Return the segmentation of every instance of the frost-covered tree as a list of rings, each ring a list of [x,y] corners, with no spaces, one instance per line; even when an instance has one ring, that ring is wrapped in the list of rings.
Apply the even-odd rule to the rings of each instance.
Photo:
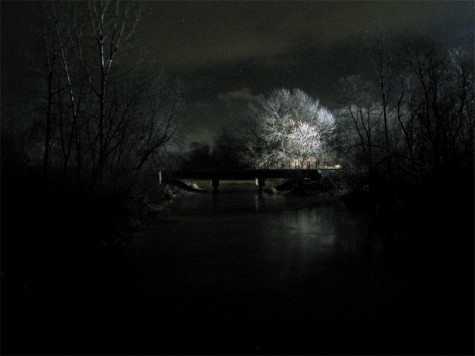
[[[271,93],[268,97],[260,96],[250,107],[252,123],[252,137],[248,145],[248,159],[258,167],[265,167],[279,165],[287,165],[293,161],[298,161],[301,167],[310,157],[321,156],[328,150],[328,142],[335,128],[335,119],[332,113],[320,104],[319,100],[313,98],[300,89],[278,89]]]

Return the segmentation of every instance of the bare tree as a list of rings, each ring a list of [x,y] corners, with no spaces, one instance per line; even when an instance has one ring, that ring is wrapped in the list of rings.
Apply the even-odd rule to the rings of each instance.
[[[420,40],[409,40],[406,46],[406,57],[408,69],[408,74],[412,80],[412,86],[406,86],[408,108],[410,116],[417,119],[415,126],[417,145],[418,160],[425,163],[427,172],[431,172],[437,175],[442,175],[458,166],[461,158],[473,156],[468,152],[473,152],[473,81],[467,65],[464,61],[462,53],[456,50],[445,52],[440,51],[431,41]]]
[[[396,94],[397,82],[397,76],[400,70],[401,61],[399,57],[399,50],[393,40],[389,39],[389,34],[383,33],[380,37],[375,40],[368,42],[365,49],[366,56],[370,64],[372,76],[373,76],[375,93],[380,106],[383,122],[384,136],[384,141],[382,146],[385,150],[385,157],[388,174],[391,178],[393,169],[392,156],[393,146],[394,142],[391,141],[390,122],[390,107],[393,103]]]
[[[147,86],[147,92],[145,96],[140,114],[141,119],[139,125],[140,138],[137,140],[138,144],[138,164],[135,166],[136,174],[138,174],[146,162],[155,156],[158,151],[168,143],[174,139],[179,128],[180,120],[183,117],[185,106],[184,100],[185,96],[185,89],[183,85],[180,81],[170,82],[163,74],[160,76],[151,77]]]
[[[73,26],[77,25],[71,20],[71,9],[67,6],[57,6],[52,2],[50,8],[50,13],[57,25],[55,39],[58,50],[59,60],[56,76],[57,90],[56,94],[57,96],[56,109],[58,113],[59,137],[59,142],[63,159],[63,175],[66,176],[69,166],[71,157],[75,152],[78,178],[80,179],[81,175],[82,161],[82,153],[80,135],[80,114],[82,109],[83,101],[87,92],[79,64],[78,59],[74,53],[71,33],[73,32]]]
[[[365,164],[369,170],[375,163],[375,155],[374,151],[377,144],[377,134],[381,121],[381,107],[375,103],[372,89],[364,79],[360,76],[352,76],[339,81],[344,93],[344,105],[339,111],[339,115],[340,120],[348,119],[351,123],[356,141],[350,136],[347,144],[354,146],[359,146],[365,158]]]
[[[320,105],[319,101],[312,98],[300,89],[289,90],[285,89],[279,89],[270,94],[267,98],[262,96],[258,98],[256,102],[250,106],[252,118],[252,129],[255,136],[253,141],[248,145],[249,155],[253,159],[256,166],[263,167],[279,164],[287,165],[296,159],[301,167],[304,161],[313,156],[322,155],[326,148],[325,144],[332,134],[335,127],[335,120],[333,114],[324,107]]]
[[[468,60],[460,50],[442,51],[432,42],[426,39],[404,38],[399,46],[400,53],[394,54],[395,46],[378,46],[368,64],[377,75],[366,79],[354,76],[341,81],[345,99],[343,107],[339,111],[339,117],[352,123],[348,143],[353,145],[357,142],[369,168],[385,159],[388,163],[386,169],[389,177],[398,172],[409,173],[413,180],[424,176],[443,180],[452,172],[464,168],[465,173],[472,171],[468,168],[473,166],[474,95],[472,74],[469,69]],[[378,79],[372,83],[371,78]]]
[[[56,19],[47,17],[46,5],[43,6],[42,30],[42,34],[44,61],[44,68],[42,72],[42,76],[45,84],[44,91],[45,93],[43,97],[46,101],[44,115],[45,113],[44,144],[43,171],[44,179],[47,179],[50,160],[50,148],[53,134],[54,108],[54,100],[57,88],[55,86],[55,76],[59,59],[58,50],[58,23]]]
[[[127,181],[127,186],[134,181],[146,165],[153,160],[157,161],[166,144],[175,137],[184,108],[184,89],[182,83],[170,80],[163,75],[142,75],[138,61],[127,57],[132,47],[128,47],[140,19],[140,9],[133,3],[122,3],[118,1],[98,1],[83,3],[47,3],[45,10],[45,30],[43,34],[45,57],[44,81],[47,95],[44,107],[46,117],[44,170],[46,174],[52,153],[62,164],[64,177],[69,176],[69,168],[74,168],[78,180],[88,184],[91,188],[98,184],[121,184]]]
[[[90,88],[96,99],[97,109],[93,114],[94,120],[88,127],[94,129],[94,133],[89,132],[88,141],[91,147],[91,158],[93,163],[91,179],[93,185],[101,176],[108,159],[117,147],[117,136],[120,132],[126,115],[119,115],[120,108],[111,106],[116,105],[125,105],[125,101],[113,97],[115,93],[110,89],[114,82],[113,70],[118,57],[134,33],[141,18],[140,10],[132,11],[133,4],[107,0],[101,1],[88,2],[86,7],[75,9],[74,18],[74,31],[70,32],[74,50],[87,77]],[[87,19],[87,25],[81,26],[78,18]]]
[[[232,129],[222,129],[220,135],[215,138],[212,149],[211,156],[214,168],[227,169],[241,169],[247,167],[243,159],[242,160],[247,141],[242,136],[242,128],[237,127]]]

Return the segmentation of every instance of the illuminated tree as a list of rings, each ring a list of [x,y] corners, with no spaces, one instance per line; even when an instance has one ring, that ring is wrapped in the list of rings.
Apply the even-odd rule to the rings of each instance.
[[[301,167],[306,160],[316,156],[321,157],[328,148],[328,142],[335,128],[335,119],[331,112],[321,105],[318,99],[314,99],[300,89],[278,89],[266,97],[261,96],[250,107],[252,115],[252,138],[248,145],[248,159],[258,167],[265,167],[279,165],[289,165],[292,161],[297,161]]]

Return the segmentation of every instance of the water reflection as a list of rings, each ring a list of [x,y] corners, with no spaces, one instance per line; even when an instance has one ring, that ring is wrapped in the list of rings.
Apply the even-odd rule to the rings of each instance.
[[[334,223],[332,214],[329,214],[330,207],[325,207],[321,208],[309,208],[290,210],[282,210],[279,215],[275,214],[266,216],[266,233],[264,237],[271,261],[281,268],[281,274],[286,274],[289,278],[294,277],[303,276],[320,264],[326,263],[329,257],[333,254],[336,241],[336,237]]]
[[[384,269],[382,249],[389,243],[375,249],[383,238],[381,229],[371,229],[368,220],[336,206],[318,206],[313,199],[288,195],[257,193],[253,182],[248,185],[227,185],[223,181],[218,194],[183,194],[173,203],[166,223],[160,223],[134,240],[130,254],[138,268],[132,280],[131,298],[137,320],[162,320],[176,322],[176,335],[196,335],[197,340],[213,335],[211,343],[214,347],[216,339],[222,339],[226,345],[243,345],[243,353],[252,353],[258,343],[265,353],[285,353],[278,347],[287,342],[291,352],[295,345],[313,345],[310,353],[320,352],[322,343],[327,342],[328,350],[335,350],[333,341],[339,342],[354,338],[353,342],[372,343],[380,329],[377,320],[391,320],[399,315],[403,307],[391,314],[395,304],[386,303],[391,298],[398,303],[401,291],[407,290],[408,273],[401,274],[406,263],[395,264],[395,259]],[[366,322],[367,335],[358,333]],[[382,335],[392,335],[389,329],[381,332]],[[327,341],[329,335],[334,337],[332,342]],[[167,330],[172,330],[167,322]],[[228,335],[237,335],[235,339]]]
[[[176,228],[171,231],[182,239],[191,239],[195,241],[205,241],[209,246],[207,252],[228,253],[231,261],[239,255],[240,263],[264,270],[270,280],[286,280],[299,279],[320,269],[352,260],[360,260],[360,256],[371,256],[367,251],[368,245],[364,243],[366,230],[361,220],[351,217],[347,211],[330,206],[315,206],[314,200],[305,197],[264,193],[260,195],[252,184],[242,185],[221,185],[218,194],[197,194],[184,196],[176,204],[175,217],[179,219],[179,224],[183,226],[193,226],[193,230]]]
[[[262,194],[256,193],[255,196],[255,200],[254,198],[255,204],[255,211],[259,211],[261,207],[261,202],[263,198],[262,199]]]

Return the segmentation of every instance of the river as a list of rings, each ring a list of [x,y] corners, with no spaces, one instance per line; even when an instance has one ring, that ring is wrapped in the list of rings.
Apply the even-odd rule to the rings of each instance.
[[[142,346],[147,350],[177,353],[327,353],[357,350],[367,353],[376,350],[401,332],[400,328],[412,314],[416,306],[410,291],[417,282],[405,272],[412,265],[410,248],[400,232],[387,226],[373,226],[367,217],[350,212],[342,206],[315,204],[315,199],[299,196],[263,193],[261,197],[252,183],[237,184],[222,182],[218,194],[183,193],[165,209],[159,222],[136,235],[128,249],[126,279],[119,293],[123,304],[117,303],[116,310],[128,323],[123,327],[131,333],[124,337],[124,347]],[[404,254],[395,254],[395,246],[406,249]],[[127,343],[127,337],[134,341],[133,346]]]
[[[396,354],[450,353],[452,347],[470,340],[470,324],[473,320],[473,309],[465,316],[466,306],[473,302],[469,293],[454,301],[441,292],[439,276],[429,283],[427,276],[433,272],[414,240],[417,233],[400,222],[350,210],[341,204],[322,204],[309,197],[263,193],[261,197],[252,183],[221,183],[218,194],[212,194],[205,181],[199,183],[208,189],[208,193],[182,193],[168,203],[157,219],[136,234],[124,251],[110,260],[101,286],[93,296],[94,305],[86,314],[78,312],[77,318],[95,320],[78,342],[87,353],[206,354]],[[450,309],[440,307],[441,303],[450,303]]]

